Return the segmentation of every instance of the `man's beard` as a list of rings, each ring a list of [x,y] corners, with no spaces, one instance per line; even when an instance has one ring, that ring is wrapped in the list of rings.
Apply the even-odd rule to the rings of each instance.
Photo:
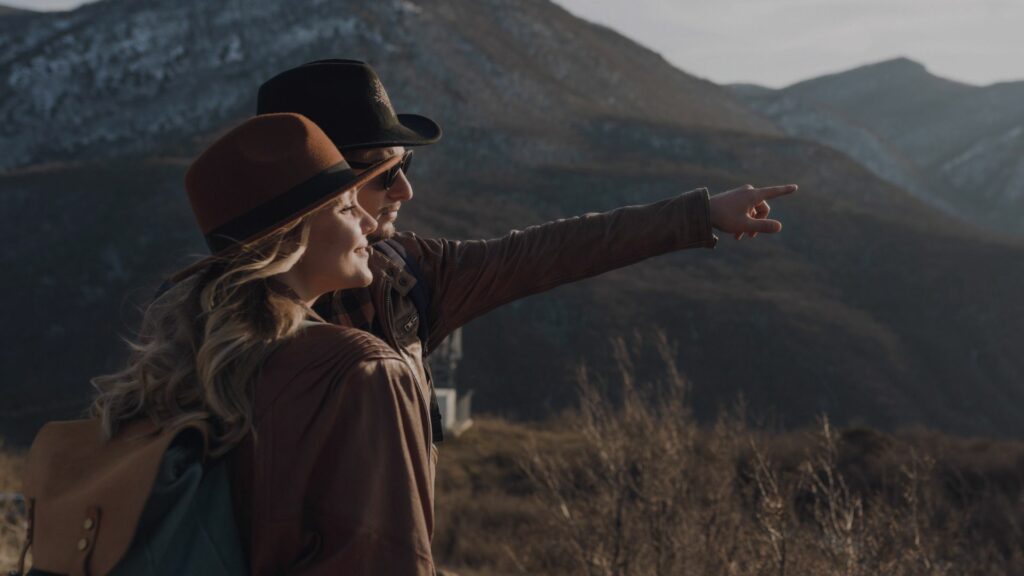
[[[372,244],[378,242],[389,239],[395,235],[396,230],[393,222],[388,222],[378,226],[378,227],[374,232],[367,236],[368,242]]]

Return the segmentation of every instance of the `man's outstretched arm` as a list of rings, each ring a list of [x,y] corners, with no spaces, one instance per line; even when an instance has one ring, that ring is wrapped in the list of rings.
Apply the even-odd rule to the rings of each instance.
[[[695,247],[714,247],[717,241],[713,227],[735,235],[778,232],[782,223],[768,219],[767,198],[791,192],[787,187],[763,188],[744,187],[710,197],[706,188],[696,189],[666,200],[646,205],[625,207],[603,213],[592,213],[512,231],[504,237],[488,240],[453,241],[440,239],[423,239],[410,234],[401,234],[396,237],[419,262],[431,286],[432,298],[429,317],[431,350],[452,331],[473,319],[505,303],[567,283],[593,276],[668,252]]]

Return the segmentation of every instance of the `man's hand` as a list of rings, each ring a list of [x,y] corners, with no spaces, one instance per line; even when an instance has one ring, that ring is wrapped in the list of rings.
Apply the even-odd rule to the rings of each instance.
[[[767,219],[770,209],[767,200],[795,192],[798,187],[794,184],[780,186],[758,188],[748,185],[714,195],[710,199],[711,222],[713,227],[727,233],[731,233],[738,240],[746,234],[753,238],[759,233],[776,233],[782,230],[782,222]]]

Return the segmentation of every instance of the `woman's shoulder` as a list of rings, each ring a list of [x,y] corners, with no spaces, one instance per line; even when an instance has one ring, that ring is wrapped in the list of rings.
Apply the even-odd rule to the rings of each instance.
[[[268,365],[303,363],[312,361],[319,362],[330,360],[341,361],[348,359],[355,362],[376,359],[385,359],[402,358],[394,350],[378,337],[366,331],[353,328],[324,323],[317,323],[302,328],[299,332],[282,343],[268,360]]]
[[[317,324],[303,328],[300,332],[281,343],[265,362],[260,374],[258,388],[258,405],[279,400],[282,394],[295,395],[312,388],[330,387],[343,381],[361,380],[372,374],[379,374],[381,366],[389,366],[388,372],[401,371],[407,364],[399,354],[379,338],[363,330],[329,324]]]

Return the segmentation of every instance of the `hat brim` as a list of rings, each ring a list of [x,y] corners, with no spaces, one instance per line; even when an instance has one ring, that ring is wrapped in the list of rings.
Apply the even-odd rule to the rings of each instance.
[[[373,165],[358,175],[353,174],[353,179],[340,185],[330,193],[304,205],[300,208],[283,216],[276,222],[247,237],[243,240],[217,252],[203,258],[191,265],[171,275],[168,281],[161,287],[161,293],[167,289],[217,261],[222,261],[235,255],[249,245],[265,237],[284,226],[324,206],[345,192],[362,186],[401,162],[401,156],[391,156]],[[314,179],[328,172],[329,168],[312,178]]]
[[[436,143],[442,138],[442,130],[439,124],[427,117],[415,114],[397,114],[399,124],[387,129],[383,129],[376,133],[372,139],[362,140],[355,142],[335,143],[340,151],[368,148],[399,146],[422,146]]]

